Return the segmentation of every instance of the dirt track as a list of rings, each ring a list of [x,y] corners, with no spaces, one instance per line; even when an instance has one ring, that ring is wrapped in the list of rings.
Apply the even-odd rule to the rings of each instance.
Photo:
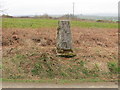
[[[47,84],[43,83],[21,83],[7,82],[3,82],[3,84],[2,88],[118,88],[118,87],[117,83],[111,82],[96,82],[98,83],[94,82],[95,83],[91,82],[87,82],[75,84],[55,84],[45,83]]]

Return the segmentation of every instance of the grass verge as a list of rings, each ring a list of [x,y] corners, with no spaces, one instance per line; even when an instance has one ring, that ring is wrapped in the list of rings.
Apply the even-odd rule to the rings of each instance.
[[[3,82],[18,82],[31,83],[35,82],[36,83],[52,83],[61,84],[74,83],[88,82],[110,82],[105,80],[104,80],[97,78],[95,79],[73,79],[69,80],[65,79],[56,79],[58,80],[54,79],[48,79],[34,80],[24,80],[10,79],[2,79]]]

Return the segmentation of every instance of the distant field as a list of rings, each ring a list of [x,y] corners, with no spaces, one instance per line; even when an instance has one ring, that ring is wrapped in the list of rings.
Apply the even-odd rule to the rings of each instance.
[[[58,20],[48,19],[34,19],[30,18],[32,19],[28,18],[3,18],[3,28],[45,28],[43,27],[48,28],[46,27],[51,28],[49,27],[53,28],[51,27],[57,27]],[[117,28],[118,26],[118,24],[116,23],[107,23],[93,22],[87,21],[89,22],[85,21],[71,21],[71,23],[72,27],[76,27],[87,28]]]

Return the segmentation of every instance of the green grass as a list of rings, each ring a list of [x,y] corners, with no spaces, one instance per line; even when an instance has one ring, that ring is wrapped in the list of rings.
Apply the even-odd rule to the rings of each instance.
[[[27,54],[28,55],[22,54],[17,54],[14,56],[10,58],[6,57],[3,58],[3,66],[4,64],[3,71],[3,78],[16,80],[18,79],[22,80],[31,78],[28,76],[38,77],[42,79],[56,79],[63,80],[61,79],[68,80],[74,79],[78,80],[91,78],[92,79],[93,79],[101,77],[101,78],[105,76],[104,72],[100,71],[99,66],[97,64],[93,65],[93,67],[94,68],[90,69],[84,66],[89,62],[78,59],[72,59],[72,58],[68,61],[64,63],[62,63],[62,58],[59,58],[54,55],[52,55],[48,53],[44,53],[37,55],[35,54],[31,56],[35,58],[34,59],[30,58],[31,57]],[[117,68],[116,63],[109,63],[108,66],[111,71],[109,72],[106,73],[110,75],[112,75],[111,74],[116,76]],[[109,78],[109,76],[106,76],[106,78]],[[29,76],[28,74],[29,72]]]
[[[57,28],[58,22],[58,20],[48,19],[39,19],[25,18],[3,18],[3,28],[54,28],[52,27]],[[89,28],[118,28],[118,24],[116,23],[104,23],[94,22],[80,21],[71,21],[71,26],[74,27]]]
[[[57,26],[57,20],[45,19],[22,19],[18,18],[20,19],[12,18],[4,18],[3,21],[3,28],[36,28],[49,27],[53,27]]]
[[[119,71],[120,73],[120,67],[118,67],[118,63],[113,61],[109,61],[111,62],[108,62],[108,67],[110,71],[110,73],[114,73],[115,74],[116,72],[116,75]]]
[[[118,28],[118,24],[116,23],[104,23],[94,22],[80,21],[72,21],[72,26],[75,27],[88,28]]]

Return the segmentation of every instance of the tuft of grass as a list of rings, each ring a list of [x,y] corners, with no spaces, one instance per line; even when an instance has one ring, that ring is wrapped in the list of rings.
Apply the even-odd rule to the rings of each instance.
[[[111,62],[108,62],[108,67],[110,71],[110,73],[114,74],[118,74],[119,71],[120,73],[120,68],[118,67],[118,63],[113,61],[109,61]]]
[[[42,78],[42,77],[45,78],[43,77],[50,78],[56,78],[54,77],[60,74],[59,71],[60,73],[60,68],[61,68],[59,63],[56,61],[52,60],[52,57],[48,56],[50,55],[46,53],[43,53],[34,65],[34,67],[31,71],[33,75],[37,75]]]

